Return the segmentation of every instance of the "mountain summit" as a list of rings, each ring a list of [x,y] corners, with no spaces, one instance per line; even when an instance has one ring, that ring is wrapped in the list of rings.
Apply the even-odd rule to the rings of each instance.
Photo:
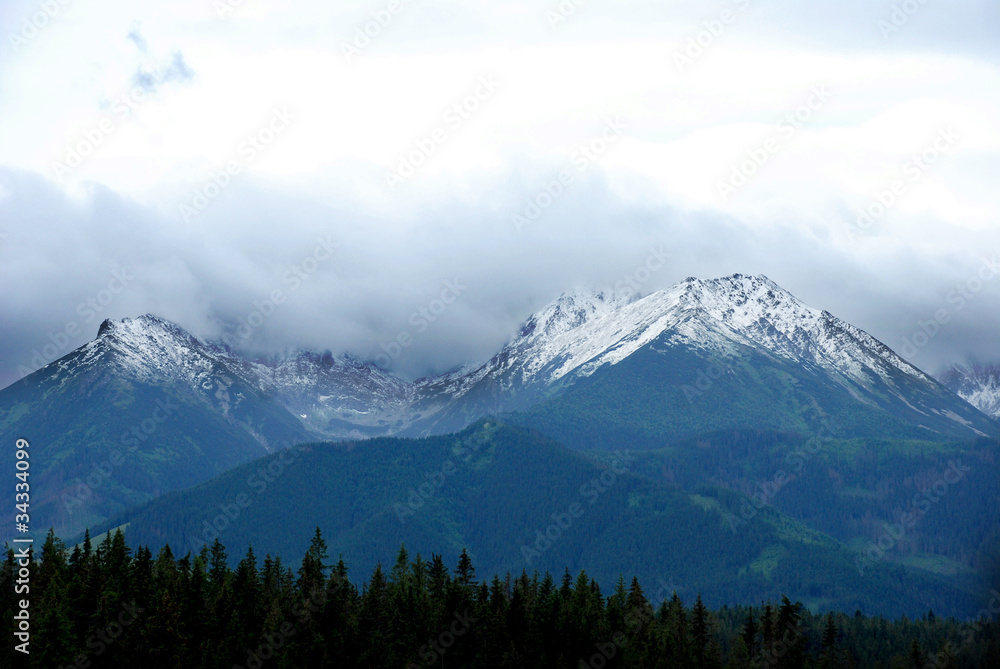
[[[913,437],[938,433],[969,436],[995,434],[998,426],[866,332],[824,311],[809,307],[766,277],[737,275],[713,280],[690,279],[639,299],[579,290],[566,293],[527,319],[515,337],[488,361],[422,383],[417,389],[415,406],[424,412],[405,433],[413,435],[460,429],[475,417],[498,412],[525,411],[539,418],[528,421],[537,428],[550,423],[554,415],[573,416],[572,422],[591,425],[588,415],[617,413],[621,422],[641,421],[640,415],[654,411],[659,414],[646,436],[661,443],[665,435],[759,424],[782,429],[817,430],[826,416],[840,415],[846,433],[861,436],[888,429]]]
[[[198,339],[174,324],[151,315],[102,323],[97,338],[0,392],[0,438],[35,435],[42,464],[33,472],[46,479],[49,498],[37,506],[46,525],[72,530],[165,491],[191,485],[242,462],[265,455],[286,443],[386,435],[421,436],[459,431],[485,415],[501,414],[576,448],[658,448],[702,432],[747,428],[780,430],[808,434],[836,434],[847,437],[960,438],[998,434],[997,423],[863,331],[826,312],[808,306],[764,276],[735,275],[713,280],[689,279],[645,297],[581,289],[567,292],[528,318],[509,342],[488,360],[439,376],[408,383],[370,363],[328,353],[296,351],[265,360],[245,358],[227,347]],[[116,463],[91,476],[94,463]]]
[[[720,355],[734,354],[741,346],[755,347],[796,362],[815,365],[865,385],[900,371],[924,382],[933,381],[869,335],[821,310],[810,308],[766,277],[737,275],[713,280],[690,279],[583,323],[561,341],[551,338],[538,351],[541,356],[559,357],[568,353],[568,364],[560,371],[567,372],[583,364],[589,372],[602,364],[615,364],[668,331],[670,344],[686,345]],[[564,344],[561,351],[551,345]]]

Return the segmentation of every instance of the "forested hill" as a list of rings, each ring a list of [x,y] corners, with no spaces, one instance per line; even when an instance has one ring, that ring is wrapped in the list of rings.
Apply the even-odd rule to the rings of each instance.
[[[929,611],[918,619],[885,620],[847,611],[817,616],[785,597],[757,606],[708,609],[698,595],[686,601],[662,587],[632,579],[600,584],[585,573],[480,575],[464,550],[451,570],[438,554],[426,559],[400,548],[394,563],[376,567],[360,589],[353,584],[343,560],[332,564],[325,541],[317,529],[297,570],[268,554],[261,562],[251,549],[233,570],[223,545],[217,541],[196,554],[179,558],[167,547],[130,549],[120,531],[94,547],[89,539],[69,552],[51,532],[31,567],[31,646],[23,666],[49,669],[63,667],[253,669],[432,667],[539,669],[634,668],[854,668],[987,668],[1000,666],[1000,628],[987,609],[982,619],[946,620]],[[0,568],[0,606],[4,638],[12,639],[17,563],[10,549]],[[1000,610],[1000,593],[996,593],[991,610]]]
[[[786,594],[815,610],[862,610],[865,614],[919,615],[932,607],[938,614],[964,616],[979,608],[979,584],[891,561],[891,555],[858,569],[859,553],[828,534],[809,527],[770,506],[747,508],[748,495],[719,486],[703,485],[692,491],[642,473],[651,463],[626,450],[601,463],[531,431],[486,419],[459,433],[418,439],[380,438],[366,441],[304,445],[236,468],[197,487],[165,495],[110,522],[111,529],[122,525],[130,544],[157,546],[168,544],[180,555],[219,538],[239,555],[249,546],[298,561],[307,549],[309,535],[318,525],[336,553],[364,574],[404,544],[417,553],[454,554],[465,548],[486,573],[585,570],[604,583],[623,573],[636,575],[643,583],[672,582],[686,598],[701,592],[709,606],[754,602]]]

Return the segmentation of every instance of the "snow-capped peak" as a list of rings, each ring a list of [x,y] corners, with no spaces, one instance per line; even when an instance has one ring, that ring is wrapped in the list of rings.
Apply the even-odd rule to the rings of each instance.
[[[691,278],[641,298],[622,294],[577,289],[564,294],[526,320],[519,332],[497,356],[481,366],[467,368],[460,373],[473,383],[487,376],[515,374],[522,383],[551,383],[573,372],[587,376],[605,364],[616,364],[656,339],[665,345],[687,345],[722,356],[734,354],[741,346],[764,349],[783,358],[820,367],[866,386],[876,378],[887,379],[899,370],[924,382],[934,381],[866,333],[821,310],[810,307],[765,276],[736,275],[710,280]]]
[[[191,371],[195,368],[202,370],[210,368],[224,352],[216,351],[177,325],[151,314],[117,320],[106,319],[100,326],[97,337],[81,348],[82,358],[77,362],[85,367],[101,359],[107,359],[122,372],[134,378],[177,378],[179,368]]]
[[[518,337],[523,338],[543,336],[556,336],[561,333],[579,327],[589,321],[605,317],[616,312],[624,306],[635,300],[636,296],[621,291],[601,290],[591,290],[581,287],[575,287],[560,296],[527,319],[519,331]]]
[[[965,365],[956,365],[942,374],[940,380],[951,390],[984,413],[995,418],[1000,418],[1000,364],[991,364],[970,363]]]
[[[102,322],[97,339],[38,372],[59,384],[94,369],[105,378],[187,388],[229,420],[255,399],[278,402],[319,434],[341,437],[392,433],[410,429],[429,431],[464,426],[469,420],[490,412],[516,410],[560,391],[607,366],[614,366],[642,349],[670,360],[716,360],[742,363],[760,355],[797,364],[836,383],[860,401],[905,404],[921,419],[934,413],[961,422],[960,417],[937,400],[950,394],[939,384],[866,333],[822,310],[808,306],[765,276],[736,275],[708,280],[691,278],[643,297],[619,291],[571,289],[527,318],[517,334],[491,359],[447,374],[410,383],[356,358],[296,349],[265,359],[250,360],[220,343],[200,340],[176,325],[152,315]],[[1000,414],[1000,374],[993,375],[991,384],[958,393],[989,413]]]

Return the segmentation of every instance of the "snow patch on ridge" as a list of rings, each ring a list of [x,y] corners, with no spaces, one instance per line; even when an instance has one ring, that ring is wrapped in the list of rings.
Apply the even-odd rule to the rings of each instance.
[[[957,365],[941,375],[941,381],[949,388],[963,399],[974,406],[987,415],[1000,419],[1000,365],[996,364],[990,365],[973,363],[965,365]]]
[[[515,369],[523,382],[552,383],[574,372],[588,376],[604,365],[618,363],[669,331],[667,344],[691,346],[727,355],[735,353],[740,345],[763,349],[788,360],[815,365],[869,388],[877,378],[889,384],[899,371],[924,383],[934,384],[933,380],[866,333],[821,310],[806,305],[766,277],[737,275],[713,280],[690,279],[637,300],[596,292],[573,291],[565,294],[527,320],[518,335],[490,362],[462,370],[452,376],[457,394],[490,375],[497,376]]]
[[[655,342],[657,351],[684,346],[727,359],[750,349],[821,371],[861,402],[872,403],[889,395],[918,414],[928,415],[923,396],[941,396],[943,387],[867,333],[823,311],[808,306],[765,276],[734,275],[714,280],[689,279],[647,296],[577,288],[567,292],[529,317],[514,336],[493,358],[440,376],[408,382],[355,357],[293,350],[266,360],[247,360],[224,345],[201,341],[175,325],[151,315],[102,323],[98,337],[49,368],[56,374],[80,374],[100,364],[110,366],[119,378],[155,382],[184,382],[222,414],[230,417],[248,392],[268,394],[315,431],[328,436],[361,436],[357,429],[368,429],[370,434],[398,432],[417,422],[436,421],[454,407],[460,417],[509,409],[527,396],[565,380],[591,375],[605,365],[615,365]],[[1000,409],[1000,374],[989,385],[960,391]]]

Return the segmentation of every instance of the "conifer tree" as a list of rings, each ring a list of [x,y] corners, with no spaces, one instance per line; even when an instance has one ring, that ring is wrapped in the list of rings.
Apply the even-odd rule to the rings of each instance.
[[[70,662],[75,650],[73,628],[70,618],[68,576],[68,568],[65,545],[55,537],[54,531],[50,528],[41,551],[41,561],[32,580],[42,597],[36,599],[37,604],[33,607],[37,636],[47,640],[43,645],[35,644],[37,659],[41,666],[58,667]]]
[[[752,660],[757,657],[757,638],[758,628],[753,615],[753,611],[748,611],[746,619],[743,626],[741,637],[747,650],[749,658]]]
[[[702,600],[699,592],[692,610],[691,627],[692,653],[694,661],[694,666],[699,669],[703,669],[705,665],[705,657],[710,636],[710,623],[707,610]]]

